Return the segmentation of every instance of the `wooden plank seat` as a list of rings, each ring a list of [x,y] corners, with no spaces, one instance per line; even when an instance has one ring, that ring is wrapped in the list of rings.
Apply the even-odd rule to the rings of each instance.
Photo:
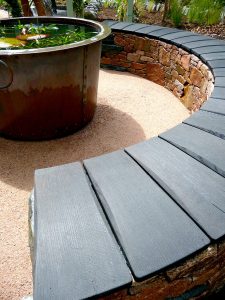
[[[172,28],[165,28],[155,25],[124,23],[116,21],[107,22],[114,32],[121,32],[154,38],[180,47],[204,60],[210,68],[215,77],[215,87],[210,99],[195,113],[181,124],[157,137],[115,152],[86,160],[82,163],[73,163],[52,168],[37,170],[35,174],[34,201],[34,259],[33,263],[34,285],[34,300],[63,299],[69,300],[94,298],[111,293],[131,284],[132,280],[142,281],[169,268],[204,249],[209,245],[225,237],[225,84],[225,42],[208,37]]]

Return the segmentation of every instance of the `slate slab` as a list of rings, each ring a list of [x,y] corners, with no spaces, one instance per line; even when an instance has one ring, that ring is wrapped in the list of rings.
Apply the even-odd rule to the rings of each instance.
[[[131,275],[120,249],[112,233],[84,171],[80,163],[72,163],[57,167],[39,170],[35,172],[35,213],[34,218],[35,226],[35,256],[34,285],[34,299],[50,300],[75,299],[84,299],[101,294],[131,283]]]
[[[159,38],[169,33],[172,34],[180,30],[176,29],[177,28],[163,28],[158,30],[157,30],[153,32],[151,32],[151,36],[157,37]]]
[[[154,179],[188,214],[212,239],[218,239],[225,235],[225,178],[221,176],[182,151],[165,141],[159,138],[153,138],[148,141],[128,147],[126,150]]]
[[[223,115],[225,115],[225,99],[209,98],[211,99],[207,100],[201,108],[201,110],[215,113]]]
[[[189,37],[194,35],[194,34],[188,31],[178,30],[172,33],[171,31],[171,33],[169,32],[164,34],[163,37],[164,39],[169,40],[174,40],[180,38]]]
[[[181,124],[159,135],[161,138],[172,144],[181,150],[193,157],[219,174],[225,177],[225,141],[213,135],[201,130],[191,126],[185,124]]]
[[[187,43],[195,41],[202,41],[202,40],[206,41],[210,40],[210,38],[206,36],[196,35],[198,34],[192,34],[194,35],[189,35],[184,37],[174,38],[173,41],[175,43],[178,45],[184,45],[185,47],[186,43]]]
[[[210,39],[212,40],[207,40],[197,41],[189,42],[185,44],[188,47],[194,49],[201,47],[216,46],[225,46],[225,42],[220,40],[214,39]]]
[[[214,69],[215,68],[225,68],[225,59],[220,59],[222,60],[218,59],[214,59],[216,60],[210,60],[206,63]]]
[[[225,51],[220,51],[222,52],[215,53],[211,53],[201,54],[201,57],[206,61],[220,60],[224,60],[225,58]]]
[[[224,99],[225,97],[225,87],[220,87],[216,86],[213,91],[211,95],[213,98],[217,98]]]
[[[215,76],[220,76],[225,77],[225,68],[214,68],[213,71],[214,76],[217,77]]]
[[[114,30],[122,30],[129,26],[130,25],[134,24],[131,22],[119,22],[115,24],[113,24],[111,25],[111,29]]]
[[[145,27],[140,29],[136,30],[137,33],[146,34],[156,30],[164,28],[162,26],[154,25],[149,25]]]
[[[193,48],[195,49],[193,50],[199,54],[206,54],[213,53],[217,53],[221,52],[220,53],[224,51],[225,53],[225,43],[224,45],[220,46],[222,45],[214,46],[203,47]]]
[[[217,114],[200,110],[199,112],[195,113],[190,117],[184,121],[182,122],[198,128],[199,128],[219,137],[223,139],[225,139],[225,117],[222,115]]]
[[[209,240],[197,226],[154,181],[123,151],[117,151],[115,152],[90,159],[84,161],[84,164],[110,222],[125,253],[131,267],[133,273],[136,280],[141,280],[162,269],[203,247],[208,244]]]
[[[146,24],[137,24],[133,23],[133,24],[126,27],[125,30],[129,32],[137,32],[135,31],[140,30],[146,28]]]
[[[216,76],[214,85],[217,87],[224,87],[225,89],[225,77],[222,77]]]

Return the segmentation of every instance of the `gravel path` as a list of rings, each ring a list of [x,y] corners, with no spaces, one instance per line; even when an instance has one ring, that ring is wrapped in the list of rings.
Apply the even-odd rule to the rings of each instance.
[[[169,91],[153,83],[130,74],[101,70],[100,75],[98,105],[94,119],[87,127],[75,134],[62,139],[46,142],[17,142],[0,138],[0,257],[0,300],[17,300],[28,294],[32,293],[32,282],[31,265],[29,255],[27,219],[27,201],[33,185],[33,173],[36,168],[48,167],[83,159],[122,148],[154,136],[174,126],[189,116],[189,113]]]

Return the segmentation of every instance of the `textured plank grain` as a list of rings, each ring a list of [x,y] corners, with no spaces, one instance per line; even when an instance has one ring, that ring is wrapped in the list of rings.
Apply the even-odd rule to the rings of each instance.
[[[196,222],[212,239],[218,239],[225,235],[225,178],[219,175],[207,167],[167,142],[159,138],[154,138],[150,140],[127,148],[128,153],[163,187],[167,192]]]
[[[225,141],[213,135],[191,126],[183,124],[181,124],[166,132],[161,134],[160,137],[167,141],[188,154],[207,166],[216,172],[225,177]]]
[[[156,30],[164,28],[162,26],[154,25],[149,25],[144,28],[136,30],[137,33],[146,34]]]
[[[84,164],[103,205],[114,230],[129,262],[135,278],[139,280],[144,278],[159,270],[172,264],[192,253],[204,246],[210,241],[194,223],[174,202],[125,152],[121,151],[117,151],[112,153],[91,159],[85,160]]]
[[[190,42],[186,43],[186,47],[187,46],[190,48],[195,49],[201,47],[201,48],[204,47],[208,48],[208,46],[225,46],[225,42],[220,40],[214,39],[210,39],[212,40],[206,40]]]
[[[107,224],[102,211],[86,177],[85,173],[80,163],[73,163],[67,165],[46,169],[36,171],[35,178],[35,234],[36,238],[35,249],[35,260],[36,264],[34,272],[34,300],[40,300],[85,299],[88,297],[95,296],[122,286],[131,282],[131,276],[125,260],[115,239]]]
[[[201,108],[201,110],[215,113],[223,115],[225,115],[225,103],[224,99],[210,98],[211,99],[207,100]]]
[[[213,91],[211,95],[211,97],[216,98],[225,99],[225,87],[218,87],[216,86]]]
[[[223,139],[225,139],[225,116],[201,110],[199,112],[195,113],[190,117],[184,121],[182,122],[190,125],[206,131],[219,137]]]

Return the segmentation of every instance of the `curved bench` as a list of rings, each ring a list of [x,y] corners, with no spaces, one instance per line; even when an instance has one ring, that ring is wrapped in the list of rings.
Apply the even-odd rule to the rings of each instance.
[[[194,299],[218,290],[224,284],[225,272],[225,152],[225,42],[208,37],[172,28],[166,28],[141,24],[124,23],[112,21],[108,23],[114,32],[118,32],[156,39],[177,46],[198,57],[208,65],[214,76],[214,89],[208,101],[195,113],[181,124],[159,136],[124,149],[80,162],[35,171],[34,206],[34,252],[33,265],[34,287],[34,299],[85,299],[91,297],[102,299]]]

